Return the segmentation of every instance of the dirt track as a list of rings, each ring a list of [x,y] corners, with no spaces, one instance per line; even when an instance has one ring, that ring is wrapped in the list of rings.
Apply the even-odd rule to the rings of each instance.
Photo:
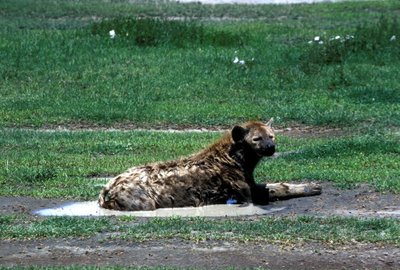
[[[256,243],[251,242],[247,243],[206,241],[198,243],[176,239],[164,241],[153,241],[138,243],[121,240],[110,240],[105,233],[89,238],[83,238],[1,241],[0,246],[0,266],[30,266],[34,265],[45,266],[86,265],[108,266],[167,266],[183,268],[225,268],[233,266],[237,268],[263,267],[274,269],[400,269],[400,247],[356,243],[344,246],[330,245],[318,243],[300,243],[289,246],[283,243],[274,244]],[[382,194],[372,191],[367,185],[351,190],[340,190],[328,183],[323,183],[323,192],[322,196],[294,199],[272,203],[271,207],[284,207],[285,209],[273,214],[281,216],[302,215],[349,215],[375,217],[385,217],[400,218],[400,196],[392,194]],[[0,197],[0,214],[24,213],[32,215],[32,211],[42,208],[51,208],[67,203],[63,201],[45,199]],[[243,219],[258,218],[250,216]]]
[[[83,239],[32,240],[24,241],[3,241],[0,245],[2,266],[30,266],[34,265],[43,266],[87,265],[106,266],[164,266],[184,268],[198,268],[209,269],[233,267],[238,268],[245,268],[262,267],[274,269],[399,269],[400,248],[392,247],[378,247],[370,244],[366,245],[356,244],[351,246],[337,247],[327,247],[316,243],[312,243],[288,247],[284,245],[251,243],[213,242],[208,241],[199,243],[176,241],[138,243],[123,241],[101,242],[96,238]]]

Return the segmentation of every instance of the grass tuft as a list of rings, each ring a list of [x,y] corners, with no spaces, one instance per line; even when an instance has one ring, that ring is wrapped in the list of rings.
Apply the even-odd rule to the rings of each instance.
[[[305,73],[319,73],[323,67],[327,65],[333,65],[344,64],[350,58],[358,55],[374,59],[380,59],[379,55],[390,53],[393,61],[399,60],[400,47],[398,44],[400,37],[400,24],[395,17],[381,17],[377,23],[364,23],[358,26],[353,36],[352,35],[325,37],[316,36],[314,39],[309,41],[310,45],[308,49],[300,56],[300,65]]]
[[[400,51],[398,44],[400,37],[400,23],[396,17],[386,16],[382,16],[377,23],[369,24],[365,24],[357,27],[357,29],[354,35],[355,39],[351,40],[351,44],[350,49],[354,52],[367,52],[375,56],[379,52],[384,50],[388,50],[392,51],[393,56],[398,56],[398,52]]]
[[[38,184],[47,181],[51,180],[57,177],[58,173],[56,168],[45,167],[41,166],[37,166],[33,167],[21,167],[16,170],[10,171],[8,173],[7,178],[12,179],[15,181],[23,183],[34,183]]]
[[[104,237],[103,232],[111,233],[116,232],[119,233],[111,237],[137,241],[165,240],[172,239],[182,239],[190,241],[236,241],[245,242],[250,241],[267,242],[283,242],[288,243],[318,241],[326,243],[345,244],[357,242],[372,243],[387,243],[399,245],[400,241],[398,234],[400,223],[397,219],[390,219],[335,217],[315,217],[309,216],[287,217],[264,217],[252,220],[228,219],[193,218],[172,217],[168,218],[155,218],[141,221],[109,217],[93,218],[71,217],[54,217],[35,219],[27,223],[25,216],[6,216],[0,217],[0,239],[31,239],[69,237],[80,237],[98,236],[100,240]]]
[[[207,27],[198,21],[183,19],[185,20],[175,20],[152,18],[116,18],[118,19],[105,20],[98,23],[94,23],[91,27],[92,34],[110,38],[115,40],[115,42],[120,42],[127,45],[134,45],[142,47],[163,46],[167,46],[186,47],[196,45],[205,45],[229,47],[242,46],[246,35],[225,30],[218,30]],[[110,36],[110,30],[113,33]]]
[[[1,227],[0,239],[11,239],[46,238],[88,236],[93,235],[111,227],[111,221],[107,219],[85,219],[73,217],[53,217],[42,219],[37,219],[27,223],[23,221],[27,218],[22,216],[14,217],[5,216],[0,219],[0,229]]]

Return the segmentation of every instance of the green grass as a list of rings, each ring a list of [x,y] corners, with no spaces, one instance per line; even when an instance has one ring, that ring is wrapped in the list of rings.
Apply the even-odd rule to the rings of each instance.
[[[0,183],[6,183],[6,188],[0,193],[5,194],[56,197],[94,198],[104,182],[86,179],[90,177],[116,175],[135,165],[178,157],[199,149],[208,143],[213,136],[212,134],[204,134],[200,136],[196,134],[185,135],[181,134],[169,135],[161,133],[141,132],[79,132],[75,133],[61,132],[54,132],[16,131],[3,131],[0,141],[1,160]]]
[[[41,219],[35,219],[28,223],[24,222],[25,219],[19,216],[9,216],[8,215],[0,217],[1,235],[1,239],[22,239],[35,238],[80,237],[89,236],[110,229],[112,222],[107,219],[84,219],[59,217],[55,218]]]
[[[297,139],[283,138],[281,143],[291,151],[296,150],[300,152],[269,162],[263,162],[259,169],[261,178],[273,179],[274,181],[307,180],[331,181],[343,187],[353,187],[362,183],[367,183],[373,186],[380,191],[389,191],[400,192],[400,175],[398,171],[400,161],[398,157],[400,150],[399,145],[400,139],[398,135],[379,134],[369,135],[348,136],[336,138],[325,138],[317,139],[313,138]]]
[[[3,130],[0,140],[0,182],[2,186],[1,195],[19,195],[45,197],[62,197],[86,199],[95,199],[104,181],[87,178],[116,175],[135,165],[168,160],[188,155],[205,147],[219,137],[221,133],[169,133],[140,131],[116,132],[87,131],[83,132],[45,132],[29,130]],[[343,187],[352,187],[365,182],[382,191],[400,192],[399,156],[400,152],[399,136],[393,133],[383,132],[384,133],[351,135],[334,138],[325,137],[321,138],[294,138],[278,135],[278,152],[294,151],[295,153],[275,159],[265,158],[256,171],[257,182],[296,181],[313,180],[333,182]]]
[[[145,221],[137,221],[131,218],[108,218],[53,217],[44,219],[35,219],[28,223],[24,223],[25,218],[12,216],[2,216],[0,220],[1,231],[0,239],[32,239],[66,237],[87,237],[100,235],[101,241],[107,241],[106,236],[101,236],[101,232],[115,232],[114,238],[136,241],[143,241],[177,239],[182,239],[191,241],[220,240],[225,240],[245,242],[251,241],[262,242],[285,242],[296,243],[300,241],[319,241],[325,243],[345,244],[357,242],[378,243],[382,242],[400,245],[400,238],[398,234],[400,230],[400,222],[395,219],[378,219],[370,218],[364,219],[336,217],[327,218],[313,217],[267,217],[254,220],[194,218],[156,218]]]
[[[316,137],[278,137],[279,152],[296,151],[293,154],[263,161],[255,173],[258,182],[319,180],[332,182],[342,187],[353,187],[359,184],[369,184],[379,191],[400,193],[399,169],[400,69],[399,22],[400,2],[391,0],[297,5],[204,5],[157,1],[133,1],[57,0],[1,0],[0,7],[0,172],[1,196],[26,196],[94,200],[104,182],[91,178],[115,175],[134,165],[175,158],[195,152],[216,139],[220,134],[198,133],[171,134],[151,132],[45,132],[18,129],[22,127],[52,127],[60,125],[115,126],[129,125],[146,127],[163,126],[230,126],[249,119],[268,119],[274,116],[278,126],[299,125],[334,126],[346,129],[346,136]],[[209,240],[271,242],[287,242],[312,241],[350,245],[355,241],[370,243],[400,245],[399,235],[400,225],[398,219],[292,217],[248,219],[158,218],[141,221],[125,217],[90,218],[58,217],[41,218],[21,215],[1,215],[0,220],[0,239],[23,239],[93,237],[105,232],[118,233],[114,237],[137,241],[175,239],[194,241]],[[324,44],[308,43],[319,35]],[[243,65],[233,63],[235,57],[247,63]],[[113,40],[109,36],[110,29],[118,34]],[[341,42],[347,35],[355,37]]]
[[[135,227],[131,227],[122,238],[143,240],[147,237],[160,238],[173,238],[177,237],[190,240],[202,241],[207,240],[236,240],[245,242],[248,241],[287,241],[296,242],[300,240],[343,243],[349,242],[350,238],[362,242],[376,242],[383,241],[399,244],[400,239],[397,233],[400,228],[400,222],[394,219],[369,219],[341,218],[337,217],[333,218],[302,217],[288,218],[278,218],[268,217],[259,219],[255,221],[241,220],[214,220],[210,221],[202,218],[183,219],[181,218],[159,219],[153,219]]]
[[[123,123],[132,123],[141,126],[190,125],[204,126],[229,125],[249,119],[267,119],[273,115],[281,126],[296,123],[330,126],[398,126],[400,117],[399,64],[398,39],[389,44],[391,35],[400,36],[398,22],[394,19],[398,14],[400,5],[397,1],[280,6],[207,6],[140,2],[134,5],[122,1],[97,5],[92,1],[4,1],[0,2],[1,19],[0,62],[0,126],[35,126],[62,125],[78,123],[110,126]],[[326,40],[337,35],[356,35],[352,45],[345,46],[328,44],[312,46],[307,42],[318,35]],[[139,14],[153,16],[183,16],[186,21],[152,20],[136,20]],[[222,16],[222,11],[228,17],[254,18],[254,20],[217,21],[211,20],[200,21],[192,18]],[[246,61],[245,65],[233,64],[235,57]],[[108,32],[113,29],[118,33],[114,40],[109,37]],[[387,24],[380,20],[382,14],[389,18]]]
[[[247,37],[246,33],[215,29],[208,27],[194,20],[186,19],[182,21],[178,20],[140,18],[118,18],[111,20],[106,20],[98,23],[94,23],[91,28],[91,33],[106,38],[110,38],[110,29],[114,30],[114,35],[112,39],[118,40],[119,44],[125,46],[129,46],[150,47],[170,45],[180,48],[196,46],[211,46],[234,47],[240,47],[244,42]]]

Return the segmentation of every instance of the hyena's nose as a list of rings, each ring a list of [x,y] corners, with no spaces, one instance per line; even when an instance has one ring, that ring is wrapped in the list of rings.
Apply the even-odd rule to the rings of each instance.
[[[275,145],[271,144],[273,145],[269,145],[271,146],[267,147],[267,151],[266,155],[268,156],[272,156],[275,152]]]
[[[272,142],[266,142],[266,143],[263,148],[263,155],[268,156],[272,156],[275,152],[275,144]]]

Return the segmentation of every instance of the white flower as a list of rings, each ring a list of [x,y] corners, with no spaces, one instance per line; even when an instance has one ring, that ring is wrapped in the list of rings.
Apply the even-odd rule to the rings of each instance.
[[[315,36],[314,39],[314,41],[319,41],[320,39],[320,37],[319,36]]]
[[[245,63],[245,61],[243,60],[241,60],[237,57],[235,57],[233,61],[234,64],[244,65]]]
[[[335,36],[336,41],[337,40],[340,39],[340,38],[339,34],[338,36]]]
[[[322,41],[320,41],[317,43],[322,45],[324,42]]]
[[[110,38],[113,39],[114,39],[116,35],[115,30],[110,30],[112,31],[109,31]]]
[[[395,41],[396,40],[396,36],[394,34],[390,39],[390,41]]]
[[[311,40],[307,42],[309,43],[307,44],[312,44],[314,42]]]

